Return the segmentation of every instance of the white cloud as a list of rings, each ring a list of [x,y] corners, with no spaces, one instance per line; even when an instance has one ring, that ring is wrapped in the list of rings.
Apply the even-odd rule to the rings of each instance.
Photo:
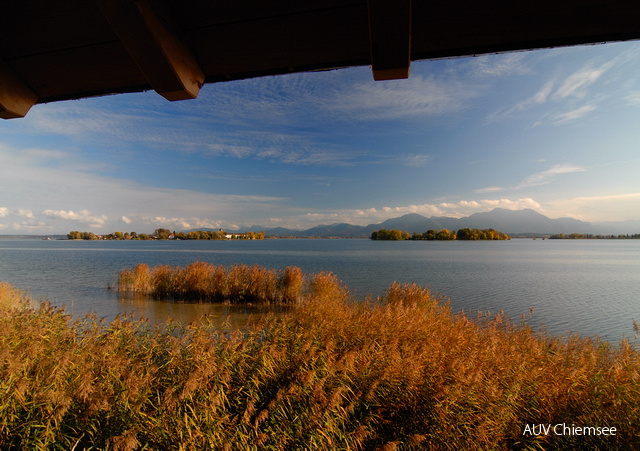
[[[160,224],[165,227],[168,227],[172,229],[176,228],[180,230],[189,229],[193,227],[183,218],[172,218],[160,217],[156,217],[152,219],[154,224]]]
[[[144,220],[151,224],[155,224],[161,227],[173,229],[179,231],[191,229],[215,229],[236,228],[229,223],[224,221],[216,221],[209,218],[199,218],[195,217],[185,218],[179,218],[173,217],[171,218],[158,216],[153,218],[145,218]]]
[[[131,224],[132,222],[132,220],[125,216],[123,216],[121,217],[121,221],[122,221],[127,224]]]
[[[9,213],[9,209],[5,207],[0,207],[0,217],[4,217],[8,215]]]
[[[107,222],[109,218],[105,215],[95,215],[86,210],[82,210],[77,212],[61,210],[46,210],[42,212],[46,216],[71,221],[75,221],[86,224],[92,228],[102,228]]]
[[[33,219],[34,217],[34,215],[32,211],[28,209],[19,208],[16,213],[18,215],[16,216],[24,217],[29,219]]]

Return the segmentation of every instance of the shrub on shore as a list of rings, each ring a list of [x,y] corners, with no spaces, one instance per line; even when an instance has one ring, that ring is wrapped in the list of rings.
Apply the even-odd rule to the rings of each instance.
[[[632,449],[640,447],[640,355],[626,340],[615,346],[594,338],[547,336],[510,322],[504,315],[471,317],[452,313],[447,304],[416,284],[393,284],[382,298],[350,303],[348,293],[329,272],[314,277],[308,296],[283,315],[263,318],[247,331],[231,334],[215,329],[205,321],[188,325],[174,323],[152,326],[142,320],[120,318],[108,324],[89,316],[74,321],[63,311],[43,303],[35,308],[8,308],[0,301],[0,449],[163,449],[278,450],[301,449],[345,450],[402,449]],[[616,436],[526,435],[526,425],[560,424],[617,428]]]

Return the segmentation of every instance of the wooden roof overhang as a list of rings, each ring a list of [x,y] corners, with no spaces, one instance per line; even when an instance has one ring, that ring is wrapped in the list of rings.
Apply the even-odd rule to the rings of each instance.
[[[23,117],[34,104],[153,89],[170,101],[195,98],[203,84],[277,74],[370,65],[375,80],[406,78],[412,61],[561,46],[640,39],[640,2],[633,0],[273,0],[222,1],[215,0],[18,0],[0,2],[0,118]]]

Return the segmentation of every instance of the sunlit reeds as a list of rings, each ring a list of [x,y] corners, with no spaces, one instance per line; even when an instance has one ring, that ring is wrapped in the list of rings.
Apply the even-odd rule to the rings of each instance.
[[[149,295],[153,297],[189,300],[237,303],[295,303],[314,292],[326,275],[321,274],[307,278],[298,267],[287,267],[283,272],[258,266],[234,265],[229,268],[198,261],[184,267],[177,267],[166,265],[159,265],[152,268],[145,264],[139,264],[132,268],[122,270],[119,274],[117,288],[122,293],[132,292]],[[338,280],[332,280],[337,289],[342,289]]]
[[[4,282],[0,282],[0,310],[10,310],[21,307],[25,298],[23,294],[12,285]]]
[[[156,326],[127,317],[106,324],[90,316],[74,321],[64,311],[45,304],[29,309],[7,308],[2,296],[14,296],[15,290],[0,290],[0,449],[164,449],[269,450],[480,449],[638,449],[640,445],[640,354],[626,340],[616,345],[581,336],[551,337],[510,321],[503,315],[473,317],[452,313],[446,302],[417,285],[393,284],[381,298],[352,303],[347,291],[332,274],[324,273],[311,277],[289,268],[289,276],[304,281],[303,299],[281,316],[263,318],[249,330],[231,334],[218,329],[205,321],[187,325],[172,323]],[[524,435],[526,424],[561,424],[617,428],[616,436]],[[199,264],[191,268],[192,274],[212,269]],[[298,299],[301,293],[295,289],[283,298]]]

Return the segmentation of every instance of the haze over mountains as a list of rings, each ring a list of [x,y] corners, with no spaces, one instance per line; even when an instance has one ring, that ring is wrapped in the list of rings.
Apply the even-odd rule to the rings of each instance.
[[[496,208],[488,212],[477,213],[463,218],[443,217],[427,217],[413,213],[390,219],[380,223],[361,226],[344,223],[339,223],[328,225],[321,225],[305,230],[278,228],[269,229],[258,226],[252,226],[248,231],[264,231],[266,236],[285,237],[342,237],[346,238],[369,237],[374,230],[385,229],[396,229],[413,233],[422,233],[430,229],[438,230],[445,228],[451,230],[457,230],[465,227],[482,229],[491,228],[512,235],[536,236],[563,233],[567,234],[572,233],[599,234],[611,235],[640,233],[640,221],[634,221],[590,223],[571,218],[562,218],[552,219],[531,209],[511,210]]]

